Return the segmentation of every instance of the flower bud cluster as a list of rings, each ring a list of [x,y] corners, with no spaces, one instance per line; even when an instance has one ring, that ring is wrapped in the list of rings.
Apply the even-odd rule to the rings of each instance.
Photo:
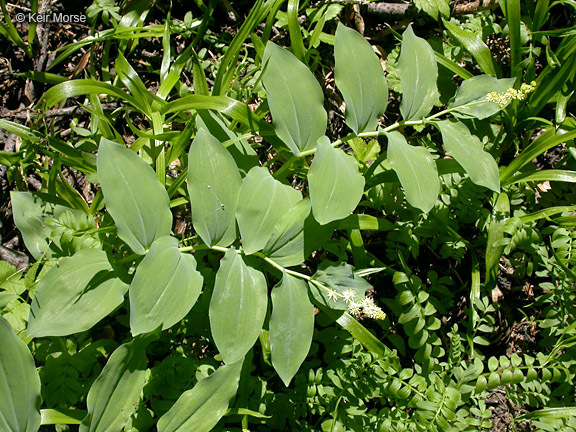
[[[502,93],[492,92],[488,93],[486,97],[486,101],[495,103],[501,108],[505,107],[511,100],[522,100],[526,99],[527,95],[535,90],[536,83],[537,82],[533,81],[529,84],[525,83],[521,85],[520,89],[518,90],[511,88],[506,91]]]

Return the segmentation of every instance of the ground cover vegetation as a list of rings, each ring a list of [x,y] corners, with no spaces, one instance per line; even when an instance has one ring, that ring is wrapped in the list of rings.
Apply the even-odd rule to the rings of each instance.
[[[37,2],[14,4],[1,0],[3,53],[0,170],[0,431],[68,431],[477,431],[576,430],[575,210],[576,120],[573,116],[576,60],[575,1],[500,0],[498,4],[416,0],[413,4],[281,0],[168,2],[95,0],[92,4]],[[19,12],[85,14],[86,25],[16,22]]]

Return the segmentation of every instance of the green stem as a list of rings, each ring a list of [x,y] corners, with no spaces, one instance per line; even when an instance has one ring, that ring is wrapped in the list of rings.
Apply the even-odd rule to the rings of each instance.
[[[426,124],[442,116],[461,109],[486,103],[486,100],[481,100],[451,108],[448,108],[421,120],[400,121],[384,128],[376,131],[363,132],[359,134],[350,134],[343,138],[335,141],[331,144],[333,147],[337,147],[346,142],[358,137],[361,138],[377,137],[404,126],[414,126]],[[294,161],[298,159],[298,157],[294,156],[278,170],[275,177],[280,177],[284,172],[288,170]],[[300,153],[300,157],[305,157],[316,153],[317,149],[312,149]]]
[[[325,286],[317,281],[313,280],[311,276],[292,270],[286,268],[261,253],[252,254],[260,258],[276,269],[282,272],[305,280],[312,283],[326,292],[344,299],[343,295]],[[211,246],[210,249],[224,253],[232,249],[238,254],[244,254],[242,249],[229,248],[218,246]],[[208,247],[204,245],[200,245],[198,246],[190,246],[178,248],[182,252],[189,252],[197,250],[208,249]]]
[[[205,250],[209,248],[205,245],[195,245],[197,246],[192,246],[180,247],[179,250],[181,252],[188,252],[200,250]]]
[[[136,259],[142,255],[135,254],[131,254],[117,261],[116,260],[116,264],[124,264],[128,262],[130,262]],[[144,252],[146,253],[149,251],[147,250]]]

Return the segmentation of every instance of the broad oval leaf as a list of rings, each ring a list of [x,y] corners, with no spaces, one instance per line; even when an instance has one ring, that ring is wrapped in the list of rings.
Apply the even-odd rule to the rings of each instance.
[[[307,198],[298,202],[282,216],[276,223],[272,234],[263,250],[264,255],[269,257],[282,266],[292,266],[302,263],[305,259],[305,243],[304,234],[306,222],[311,210],[310,200]]]
[[[227,147],[227,151],[231,154],[242,176],[245,176],[250,169],[255,166],[259,166],[259,162],[258,155],[246,139],[240,139],[240,134],[229,129],[227,125],[223,120],[216,112],[209,110],[197,110],[198,117],[196,119],[198,131],[202,128],[207,131],[222,143],[229,140],[233,143]]]
[[[242,183],[241,177],[235,162],[232,156],[217,139],[201,128],[193,141],[189,151],[188,182],[188,189],[191,205],[193,226],[197,233],[208,246],[216,245],[226,247],[230,245],[237,237],[235,215],[240,187]]]
[[[453,157],[466,171],[470,177],[471,181],[476,184],[484,186],[496,192],[500,192],[500,185],[498,165],[494,159],[488,152],[484,151],[479,138],[471,134],[468,128],[462,123],[456,120],[447,120],[434,123],[440,128],[446,152]]]
[[[154,241],[148,253],[138,266],[129,290],[130,308],[130,326],[133,335],[150,332],[161,326],[163,331],[172,326],[185,317],[195,304],[202,289],[203,278],[196,268],[196,262],[192,254],[182,254],[178,248],[178,242],[174,237],[167,236]]]
[[[354,157],[345,153],[340,149],[333,148],[328,139],[325,137],[318,142],[318,148],[308,174],[312,210],[314,217],[320,224],[324,225],[335,220],[343,219],[352,213],[362,198],[365,181],[364,177],[358,172],[358,166]]]
[[[243,249],[246,254],[251,254],[263,249],[272,235],[275,226],[279,219],[303,198],[300,192],[274,179],[266,168],[260,167],[254,167],[248,173],[243,182],[240,191],[236,215],[242,240]]]
[[[438,70],[434,51],[427,41],[415,35],[411,25],[403,32],[403,36],[398,64],[399,74],[403,89],[400,110],[404,120],[419,120],[427,116],[439,98],[439,94],[437,86]]]
[[[67,212],[80,216],[85,216],[83,211],[69,207],[65,201],[57,197],[42,193],[22,192],[12,191],[10,195],[13,211],[14,223],[21,233],[25,244],[31,255],[38,261],[45,252],[47,258],[51,257],[56,251],[58,244],[54,244],[55,239],[51,238],[52,228],[45,223],[49,219],[58,218]],[[53,243],[56,248],[50,248]]]
[[[153,169],[135,153],[127,148],[106,139],[101,139],[97,160],[98,175],[102,188],[107,209],[116,223],[118,235],[136,253],[142,255],[154,240],[170,234],[172,223],[172,215],[170,210],[168,194],[157,178]]]
[[[25,343],[16,335],[8,322],[0,316],[0,367],[0,430],[4,431],[25,432],[36,432],[40,428],[41,422],[40,410],[41,398],[41,383],[32,355]]]
[[[64,258],[41,279],[37,286],[31,306],[27,332],[30,337],[59,336],[64,336],[87,330],[113,311],[123,302],[128,286],[119,278],[109,262],[105,251],[94,249],[85,249],[79,251],[71,257]]]
[[[301,152],[314,149],[318,139],[325,134],[327,123],[327,114],[323,107],[323,94],[322,89],[309,69],[288,51],[271,42],[267,42],[263,60],[264,70],[262,77],[262,82],[267,94],[267,99],[275,129],[276,134],[288,147],[294,155],[299,156]]]
[[[158,422],[158,432],[209,432],[225,414],[228,408],[230,399],[236,395],[243,363],[243,358],[236,362],[222,366],[207,378],[203,378],[191,389],[182,394],[168,412],[162,416]]]
[[[266,315],[268,298],[266,281],[264,276],[261,272],[246,265],[241,256],[233,249],[226,251],[216,275],[214,288],[209,308],[209,317],[211,330],[214,341],[221,354],[223,361],[227,364],[233,363],[241,359],[252,347],[258,338]]]
[[[271,297],[272,301],[272,311],[269,326],[269,332],[272,364],[286,386],[288,386],[308,354],[312,341],[314,326],[314,307],[309,298],[306,282],[289,275],[284,271],[282,281],[272,289]]]
[[[491,92],[502,93],[513,87],[516,78],[509,78],[499,79],[489,75],[479,75],[466,80],[461,85],[458,89],[453,100],[449,103],[448,108],[455,109],[453,112],[456,117],[467,118],[475,118],[482,119],[487,118],[495,114],[503,108],[494,103],[486,100],[487,94]],[[465,106],[472,103],[474,105]]]
[[[343,95],[346,106],[346,123],[356,134],[375,130],[378,124],[378,120],[385,111],[388,103],[388,88],[383,69],[378,58],[370,45],[360,33],[339,23],[335,35],[334,53],[335,57],[335,70],[334,74],[337,87]]]
[[[113,352],[104,368],[89,390],[87,400],[88,414],[81,424],[79,432],[113,432],[122,430],[137,407],[140,396],[146,380],[146,364],[145,343],[140,340],[133,340],[132,342],[122,345]]]
[[[408,202],[413,206],[425,212],[431,211],[437,199],[440,189],[440,183],[437,170],[436,165],[429,151],[423,147],[416,147],[409,145],[403,135],[398,132],[392,132],[385,134],[388,138],[388,158],[390,166],[396,173],[404,190]]]

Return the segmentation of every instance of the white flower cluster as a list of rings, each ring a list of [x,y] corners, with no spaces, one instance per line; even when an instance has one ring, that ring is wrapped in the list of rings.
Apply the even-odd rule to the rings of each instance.
[[[352,290],[344,290],[342,294],[344,300],[348,305],[348,313],[354,316],[363,315],[369,318],[381,320],[385,319],[386,315],[374,302],[370,297],[365,297],[359,302],[355,302],[356,292]]]

